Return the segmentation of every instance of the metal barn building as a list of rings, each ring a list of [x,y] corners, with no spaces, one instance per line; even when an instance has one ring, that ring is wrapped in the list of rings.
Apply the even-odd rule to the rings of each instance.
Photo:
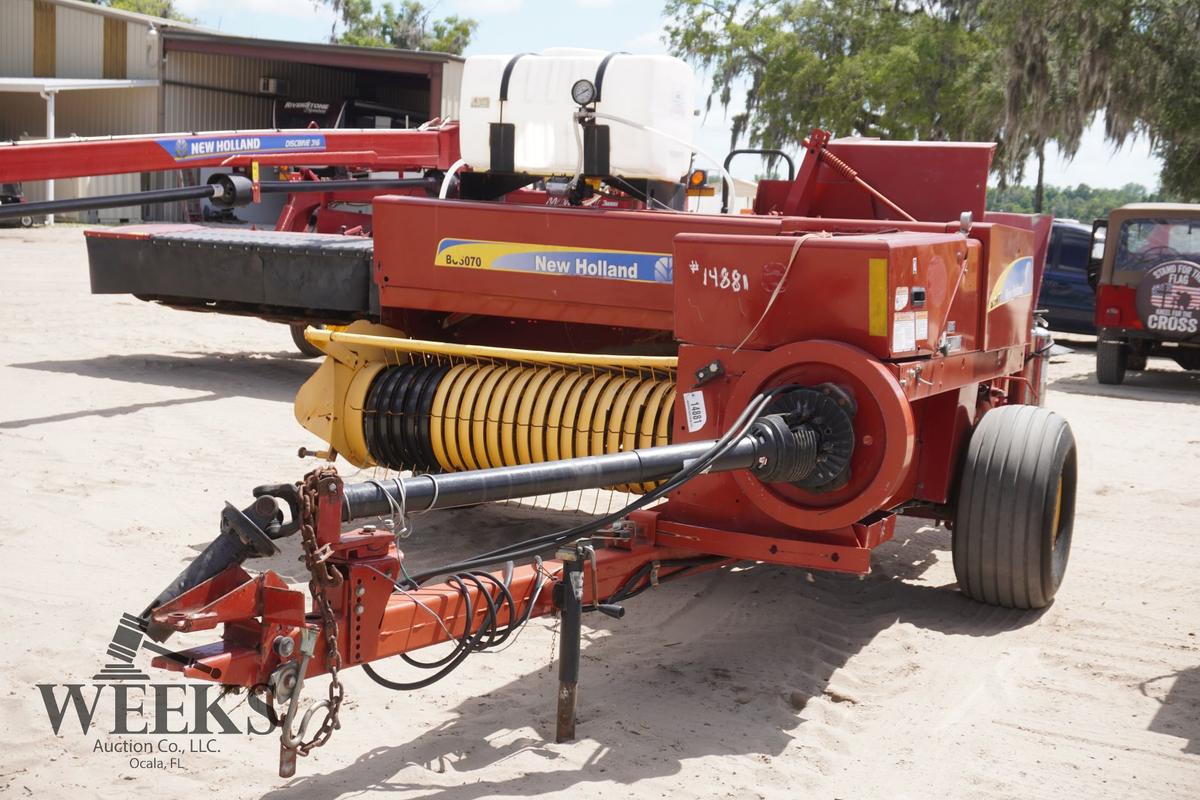
[[[78,0],[4,0],[0,5],[0,139],[11,139],[233,129],[272,128],[275,103],[281,98],[334,101],[358,100],[418,111],[422,117],[457,117],[462,60],[454,55],[236,37],[164,19],[111,9]],[[52,189],[44,183],[23,186],[28,200],[82,196],[121,193],[174,184],[178,176],[133,174],[55,181]],[[178,217],[182,209],[170,206],[113,209],[79,214],[83,220],[109,222]]]

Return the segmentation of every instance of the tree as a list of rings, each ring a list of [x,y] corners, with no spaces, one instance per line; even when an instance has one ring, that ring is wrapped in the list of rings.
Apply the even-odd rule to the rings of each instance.
[[[1047,143],[1071,158],[1093,117],[1102,112],[1109,140],[1118,145],[1140,132],[1150,135],[1164,161],[1163,185],[1181,194],[1200,194],[1200,92],[1200,4],[1192,0],[1103,0],[848,0],[834,4],[820,0],[668,0],[668,37],[674,51],[713,72],[713,98],[728,106],[734,85],[747,88],[746,111],[733,117],[733,145],[745,134],[755,146],[785,147],[796,144],[816,124],[838,133],[897,138],[993,140],[999,145],[994,168],[1003,184],[1020,180],[1030,155],[1039,157],[1039,188]]]
[[[818,0],[752,0],[668,0],[666,33],[673,50],[714,73],[713,98],[727,106],[735,84],[746,87],[746,111],[733,117],[732,147],[746,133],[754,146],[781,147],[799,144],[812,127],[819,125],[846,134],[903,139],[979,138],[993,133],[1002,97],[999,83],[983,68],[988,42],[964,10],[936,14],[909,10],[901,3],[867,0],[829,3]]]
[[[1106,217],[1111,210],[1130,203],[1162,201],[1165,197],[1159,192],[1152,192],[1142,185],[1131,183],[1119,188],[1096,188],[1083,184],[1073,187],[1044,186],[1044,211],[1058,218],[1074,219],[1086,223]],[[1035,189],[1027,186],[992,187],[988,190],[987,203],[989,210],[1034,213]]]
[[[126,11],[187,23],[194,23],[196,20],[181,13],[174,7],[174,0],[89,0],[95,4]]]
[[[1200,95],[1200,5],[1193,0],[1122,0],[1129,8],[1126,25],[1122,32],[1122,43],[1114,60],[1106,110],[1106,131],[1110,139],[1119,144],[1138,132],[1148,135],[1155,151],[1163,160],[1161,183],[1164,190],[1181,198],[1200,202]]]
[[[389,2],[385,2],[376,10],[371,0],[318,0],[334,8],[344,29],[341,34],[337,34],[337,22],[331,34],[331,42],[354,45],[462,54],[479,24],[476,20],[453,15],[437,20],[432,19],[432,11],[416,0],[402,0],[398,8]]]

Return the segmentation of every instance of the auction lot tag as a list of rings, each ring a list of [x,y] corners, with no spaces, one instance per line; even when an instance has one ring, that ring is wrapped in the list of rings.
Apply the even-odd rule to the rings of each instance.
[[[685,392],[683,396],[685,408],[687,427],[688,431],[693,433],[703,428],[707,420],[706,407],[702,391]]]

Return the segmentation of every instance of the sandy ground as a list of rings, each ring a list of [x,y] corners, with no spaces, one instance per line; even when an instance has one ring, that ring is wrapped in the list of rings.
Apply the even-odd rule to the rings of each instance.
[[[93,752],[113,717],[103,706],[88,736],[69,722],[53,734],[36,683],[89,683],[122,611],[138,611],[213,534],[223,499],[242,503],[255,484],[300,477],[296,446],[313,444],[292,420],[290,400],[314,364],[292,357],[286,329],[258,321],[176,312],[123,297],[90,297],[80,228],[0,232],[0,441],[9,473],[0,483],[3,576],[0,580],[0,797],[227,797],[330,798],[378,793],[396,798],[573,797],[1200,797],[1200,540],[1200,380],[1162,361],[1119,388],[1096,386],[1089,342],[1056,361],[1049,405],[1070,419],[1081,448],[1081,480],[1071,568],[1055,603],[1043,612],[1021,613],[977,605],[956,593],[946,532],[909,524],[878,553],[866,580],[756,566],[695,578],[640,596],[622,622],[590,619],[583,665],[579,742],[553,745],[554,639],[551,620],[538,621],[504,654],[474,656],[448,681],[406,696],[389,693],[351,670],[343,728],[288,781],[276,778],[276,736],[218,736],[219,753],[189,754],[169,768],[132,768],[127,755]],[[553,516],[508,506],[425,517],[407,549],[415,562],[470,536],[472,547],[556,525]],[[298,578],[295,544],[270,565]]]

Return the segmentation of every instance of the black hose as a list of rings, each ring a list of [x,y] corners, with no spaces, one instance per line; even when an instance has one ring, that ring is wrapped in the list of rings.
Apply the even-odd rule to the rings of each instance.
[[[534,555],[561,542],[580,537],[619,520],[631,513],[661,498],[701,473],[745,435],[767,402],[778,393],[798,387],[789,385],[774,388],[757,396],[743,411],[728,431],[697,459],[658,487],[614,512],[563,531],[537,537],[482,554],[471,559],[420,572],[412,577],[414,583],[421,584],[434,577],[464,570],[476,569],[503,561]]]
[[[108,195],[0,205],[0,219],[134,206],[159,204],[214,197],[217,191],[213,184]],[[436,184],[430,178],[406,178],[402,179],[353,179],[318,181],[262,181],[259,185],[262,194],[284,193],[288,194],[337,191],[365,191],[382,189],[431,188]]]
[[[536,593],[532,595],[523,614],[519,614],[517,604],[507,586],[490,573],[476,572],[464,572],[449,577],[446,582],[455,585],[463,599],[465,608],[464,631],[455,648],[444,657],[432,662],[422,662],[405,653],[400,656],[408,664],[423,669],[439,669],[436,673],[418,681],[402,682],[392,680],[381,675],[368,663],[363,664],[364,672],[375,682],[387,688],[399,691],[415,690],[429,686],[450,674],[473,652],[480,652],[500,646],[519,628],[531,619]],[[485,615],[477,629],[472,630],[474,622],[474,608],[468,583],[474,584],[487,606]],[[503,627],[499,625],[500,610],[504,605],[509,608],[509,623]],[[484,583],[485,579],[499,588],[498,597],[494,597]]]
[[[741,413],[727,432],[702,455],[658,487],[617,511],[557,533],[537,537],[460,562],[419,573],[407,581],[415,587],[434,577],[451,574],[445,581],[457,586],[464,600],[467,614],[462,638],[448,655],[434,662],[421,662],[404,653],[400,656],[411,665],[428,669],[441,668],[436,674],[415,682],[396,682],[381,675],[368,663],[363,664],[364,672],[376,683],[387,688],[400,691],[424,688],[447,676],[462,663],[471,652],[479,652],[502,643],[532,617],[536,589],[519,619],[515,600],[506,586],[490,573],[473,571],[480,567],[525,556],[533,556],[549,547],[584,535],[613,522],[667,494],[703,472],[746,434],[771,399],[781,392],[799,387],[787,384],[758,394]],[[612,603],[634,596],[650,587],[649,577],[652,564],[647,563],[637,571],[605,602]],[[476,632],[472,635],[473,609],[465,579],[474,582],[488,605],[487,614]],[[725,560],[719,556],[661,562],[658,567],[681,567],[664,578],[670,580],[688,573],[692,568]],[[500,587],[502,600],[510,609],[509,624],[502,629],[498,625],[498,604],[482,583],[485,578]],[[600,604],[599,598],[593,598],[593,607]]]
[[[92,210],[182,201],[187,200],[209,198],[215,194],[215,188],[211,185],[205,185],[94,197],[86,197],[0,205],[0,219],[27,216],[36,216],[84,210]]]

